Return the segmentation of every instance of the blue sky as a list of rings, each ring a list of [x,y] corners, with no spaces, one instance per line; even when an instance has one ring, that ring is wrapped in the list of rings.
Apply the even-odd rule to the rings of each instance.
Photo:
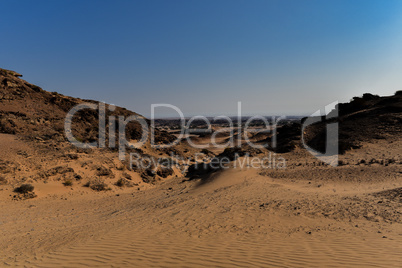
[[[307,115],[336,100],[343,102],[366,92],[382,95],[389,95],[402,88],[402,1],[386,1],[354,0],[346,1],[288,0],[280,1],[192,0],[172,1],[0,1],[0,67],[14,70],[23,74],[25,79],[48,90],[76,97],[100,100],[122,106],[148,116],[152,103],[167,103],[178,106],[186,115],[205,115],[236,114],[237,102],[241,100],[244,114],[264,114]],[[175,115],[170,111],[164,111],[167,116]]]

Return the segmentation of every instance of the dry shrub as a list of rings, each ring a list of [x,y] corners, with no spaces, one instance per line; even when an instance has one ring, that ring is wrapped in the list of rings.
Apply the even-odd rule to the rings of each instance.
[[[69,179],[66,179],[63,183],[64,186],[72,186],[73,185],[73,181]]]
[[[103,166],[99,166],[96,170],[96,175],[99,176],[108,176],[112,174],[111,170],[110,169]]]
[[[34,186],[30,184],[22,184],[22,185],[14,189],[14,192],[19,193],[12,198],[16,200],[21,200],[35,198],[37,195],[33,192],[34,188]]]
[[[120,178],[115,184],[116,186],[121,187],[132,187],[136,185],[137,184],[133,183],[127,179],[125,178]]]
[[[84,186],[87,187],[91,188],[92,190],[99,191],[103,191],[110,190],[110,189],[106,183],[102,180],[98,178],[98,179],[88,181]]]
[[[131,175],[125,172],[124,171],[122,175],[125,179],[130,180],[132,179]]]
[[[30,184],[22,184],[22,185],[14,189],[14,192],[24,194],[26,194],[30,192],[33,192],[34,188],[34,186]]]
[[[0,177],[0,185],[4,185],[8,183],[8,181],[5,177],[1,176]]]
[[[116,169],[121,171],[127,168],[126,167],[126,166],[122,164],[122,165],[117,166]]]

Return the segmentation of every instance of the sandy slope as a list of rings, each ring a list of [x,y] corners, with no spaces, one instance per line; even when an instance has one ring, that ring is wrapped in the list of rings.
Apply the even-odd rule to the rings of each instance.
[[[274,235],[262,237],[247,236],[243,237],[227,236],[216,236],[212,238],[191,238],[179,236],[172,237],[158,236],[148,236],[122,232],[97,239],[52,253],[28,263],[28,266],[37,267],[80,267],[84,266],[109,267],[203,267],[207,266],[220,267],[321,267],[398,267],[401,259],[397,242],[383,242],[379,239],[373,238],[362,240],[352,236],[341,237],[331,236],[324,238],[305,237],[297,235],[290,237]]]
[[[399,267],[402,257],[402,235],[401,206],[399,202],[388,197],[371,195],[385,186],[401,185],[400,164],[383,167],[383,174],[389,174],[388,182],[375,183],[366,176],[360,176],[360,182],[349,184],[339,180],[319,187],[317,179],[291,181],[285,178],[271,178],[254,169],[230,169],[216,174],[204,181],[184,181],[178,178],[169,180],[148,190],[131,190],[127,192],[85,193],[80,190],[23,201],[7,201],[1,204],[2,217],[1,222],[2,231],[0,246],[4,265],[35,267],[83,267],[87,266],[110,267],[199,267],[203,266],[228,267],[236,266],[245,267],[257,266],[264,267]],[[306,167],[299,167],[301,174],[307,174]]]

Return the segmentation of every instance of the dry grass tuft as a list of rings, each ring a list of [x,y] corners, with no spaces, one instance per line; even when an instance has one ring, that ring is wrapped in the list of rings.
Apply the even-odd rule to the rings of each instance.
[[[65,186],[72,186],[73,185],[73,181],[69,179],[68,179],[64,181],[63,184]]]
[[[132,187],[134,186],[139,184],[136,184],[125,178],[120,178],[115,184],[116,186],[121,187]]]
[[[92,190],[99,191],[103,191],[110,190],[110,188],[103,180],[98,178],[98,179],[88,181],[84,186],[87,187],[91,188]]]
[[[0,177],[0,185],[4,185],[8,183],[8,181],[5,177],[1,176]]]

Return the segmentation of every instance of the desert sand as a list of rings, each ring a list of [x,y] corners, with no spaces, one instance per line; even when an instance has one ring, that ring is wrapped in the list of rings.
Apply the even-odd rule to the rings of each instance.
[[[185,142],[167,150],[152,147],[149,142],[134,151],[144,157],[158,158],[167,157],[172,152],[190,161],[171,168],[148,168],[132,167],[118,159],[118,151],[112,148],[77,148],[65,139],[63,126],[65,113],[83,100],[48,92],[21,79],[16,72],[0,69],[0,229],[0,267],[286,267],[400,267],[402,260],[402,171],[401,94],[383,98],[369,94],[350,103],[341,105],[340,130],[342,153],[336,167],[329,166],[308,153],[300,142],[300,124],[286,124],[279,129],[279,147],[254,150],[244,145],[233,150],[244,153],[225,167],[191,175],[180,169],[194,164],[193,154],[201,152],[206,161],[234,153],[231,149],[208,147],[208,151],[197,150]],[[75,122],[75,136],[82,141],[96,140],[96,111],[80,114]],[[246,152],[260,159],[269,155],[286,160],[286,169],[240,166],[235,164],[247,158]],[[312,145],[322,146],[322,124],[307,131]],[[171,141],[174,136],[165,131],[157,130],[156,135],[159,142]],[[138,125],[127,125],[129,139],[135,140],[139,136]],[[198,137],[192,141],[203,145],[208,144],[208,137]],[[218,142],[224,143],[232,134],[228,132],[219,136]],[[29,184],[31,188],[25,192],[16,192],[23,184]],[[128,116],[134,113],[119,107],[115,110]],[[263,142],[273,137],[265,135],[255,135]]]
[[[67,188],[59,182],[36,183],[38,198],[23,200],[10,200],[10,186],[1,186],[1,256],[4,265],[34,267],[84,267],[88,266],[107,267],[202,267],[206,266],[227,267],[237,266],[290,267],[399,267],[402,257],[402,235],[400,193],[395,195],[385,191],[401,185],[402,171],[400,164],[392,164],[385,166],[374,164],[345,165],[337,168],[316,166],[313,158],[300,149],[288,156],[290,166],[286,177],[284,171],[231,168],[214,173],[206,178],[190,181],[184,178],[171,178],[152,186],[121,189],[117,187],[105,192],[96,192],[77,184]],[[398,156],[402,143],[394,143],[390,146],[382,142],[378,144],[369,144],[344,156],[345,162],[359,159],[366,153],[381,155],[385,152]],[[302,166],[298,162],[303,155],[304,162]]]

